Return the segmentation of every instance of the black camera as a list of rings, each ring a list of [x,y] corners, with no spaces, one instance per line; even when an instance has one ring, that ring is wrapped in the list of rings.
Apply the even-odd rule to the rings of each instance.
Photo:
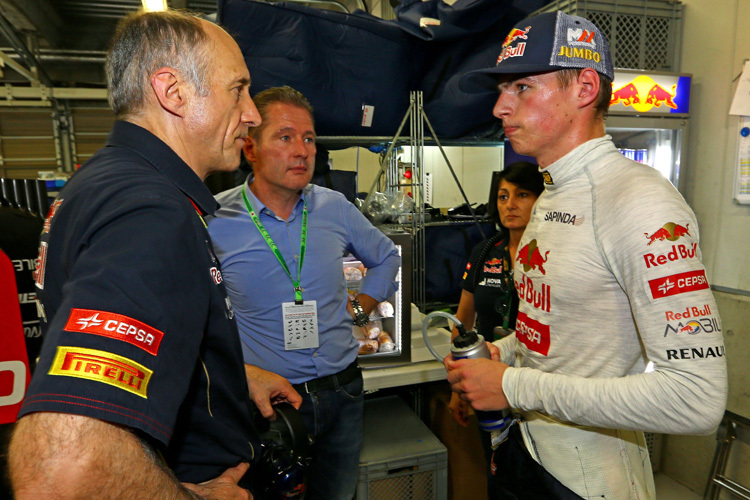
[[[311,459],[310,454],[311,441],[301,415],[290,403],[280,403],[273,406],[277,418],[271,421],[262,417],[259,412],[255,412],[255,424],[261,436],[261,458],[255,468],[254,481],[257,490],[256,495],[264,500],[304,500],[307,486],[307,470]]]

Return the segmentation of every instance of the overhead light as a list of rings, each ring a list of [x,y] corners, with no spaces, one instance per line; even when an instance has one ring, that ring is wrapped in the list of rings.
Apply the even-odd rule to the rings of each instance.
[[[141,0],[143,7],[145,11],[163,11],[168,9],[167,0]]]

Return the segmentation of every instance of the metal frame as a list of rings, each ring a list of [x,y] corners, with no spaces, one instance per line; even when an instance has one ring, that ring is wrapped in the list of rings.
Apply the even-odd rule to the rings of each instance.
[[[718,429],[716,437],[718,443],[714,457],[710,475],[704,496],[704,500],[718,500],[721,489],[725,489],[740,498],[750,500],[750,489],[726,476],[725,473],[730,454],[732,444],[736,438],[745,443],[750,444],[750,419],[744,417],[727,410]]]
[[[411,91],[409,107],[393,138],[389,142],[387,150],[381,154],[379,171],[376,175],[361,208],[363,212],[367,207],[377,187],[381,185],[385,173],[385,183],[384,188],[388,191],[394,191],[403,186],[409,186],[414,200],[414,210],[407,225],[413,236],[413,275],[412,300],[422,312],[427,304],[425,293],[425,229],[424,194],[425,178],[424,163],[425,123],[436,146],[437,145],[476,224],[483,235],[483,231],[447,155],[424,110],[422,91]],[[408,119],[410,130],[408,141],[411,152],[411,157],[408,163],[399,164],[396,154],[396,145],[407,142],[401,139],[401,134]],[[411,168],[412,176],[409,183],[401,182],[401,167]],[[352,140],[352,146],[368,142],[368,138],[347,138]]]

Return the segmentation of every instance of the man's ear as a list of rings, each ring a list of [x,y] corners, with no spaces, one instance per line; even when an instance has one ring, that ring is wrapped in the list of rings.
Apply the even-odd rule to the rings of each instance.
[[[600,76],[593,68],[585,68],[579,73],[577,82],[578,84],[578,92],[579,106],[582,108],[590,105],[595,102],[599,94],[600,82]]]
[[[247,135],[243,147],[243,152],[247,161],[251,164],[255,162],[256,158],[256,143],[254,139],[249,135]]]
[[[172,114],[182,117],[187,103],[187,88],[184,81],[180,77],[178,72],[174,68],[168,67],[162,67],[153,73],[150,78],[150,83],[155,96],[161,107]]]

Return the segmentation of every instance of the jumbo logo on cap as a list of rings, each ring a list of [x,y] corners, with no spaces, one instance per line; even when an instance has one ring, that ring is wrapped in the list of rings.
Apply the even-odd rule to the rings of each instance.
[[[460,90],[469,93],[494,93],[498,91],[499,74],[527,74],[575,68],[591,68],[611,80],[615,77],[607,41],[595,24],[584,18],[558,11],[545,13],[530,17],[517,23],[502,40],[502,46],[494,67],[473,70],[463,75],[459,82]]]
[[[567,42],[570,46],[562,45],[557,55],[560,57],[585,59],[593,61],[598,63],[601,62],[601,54],[596,51],[595,31],[581,28],[567,28]]]

